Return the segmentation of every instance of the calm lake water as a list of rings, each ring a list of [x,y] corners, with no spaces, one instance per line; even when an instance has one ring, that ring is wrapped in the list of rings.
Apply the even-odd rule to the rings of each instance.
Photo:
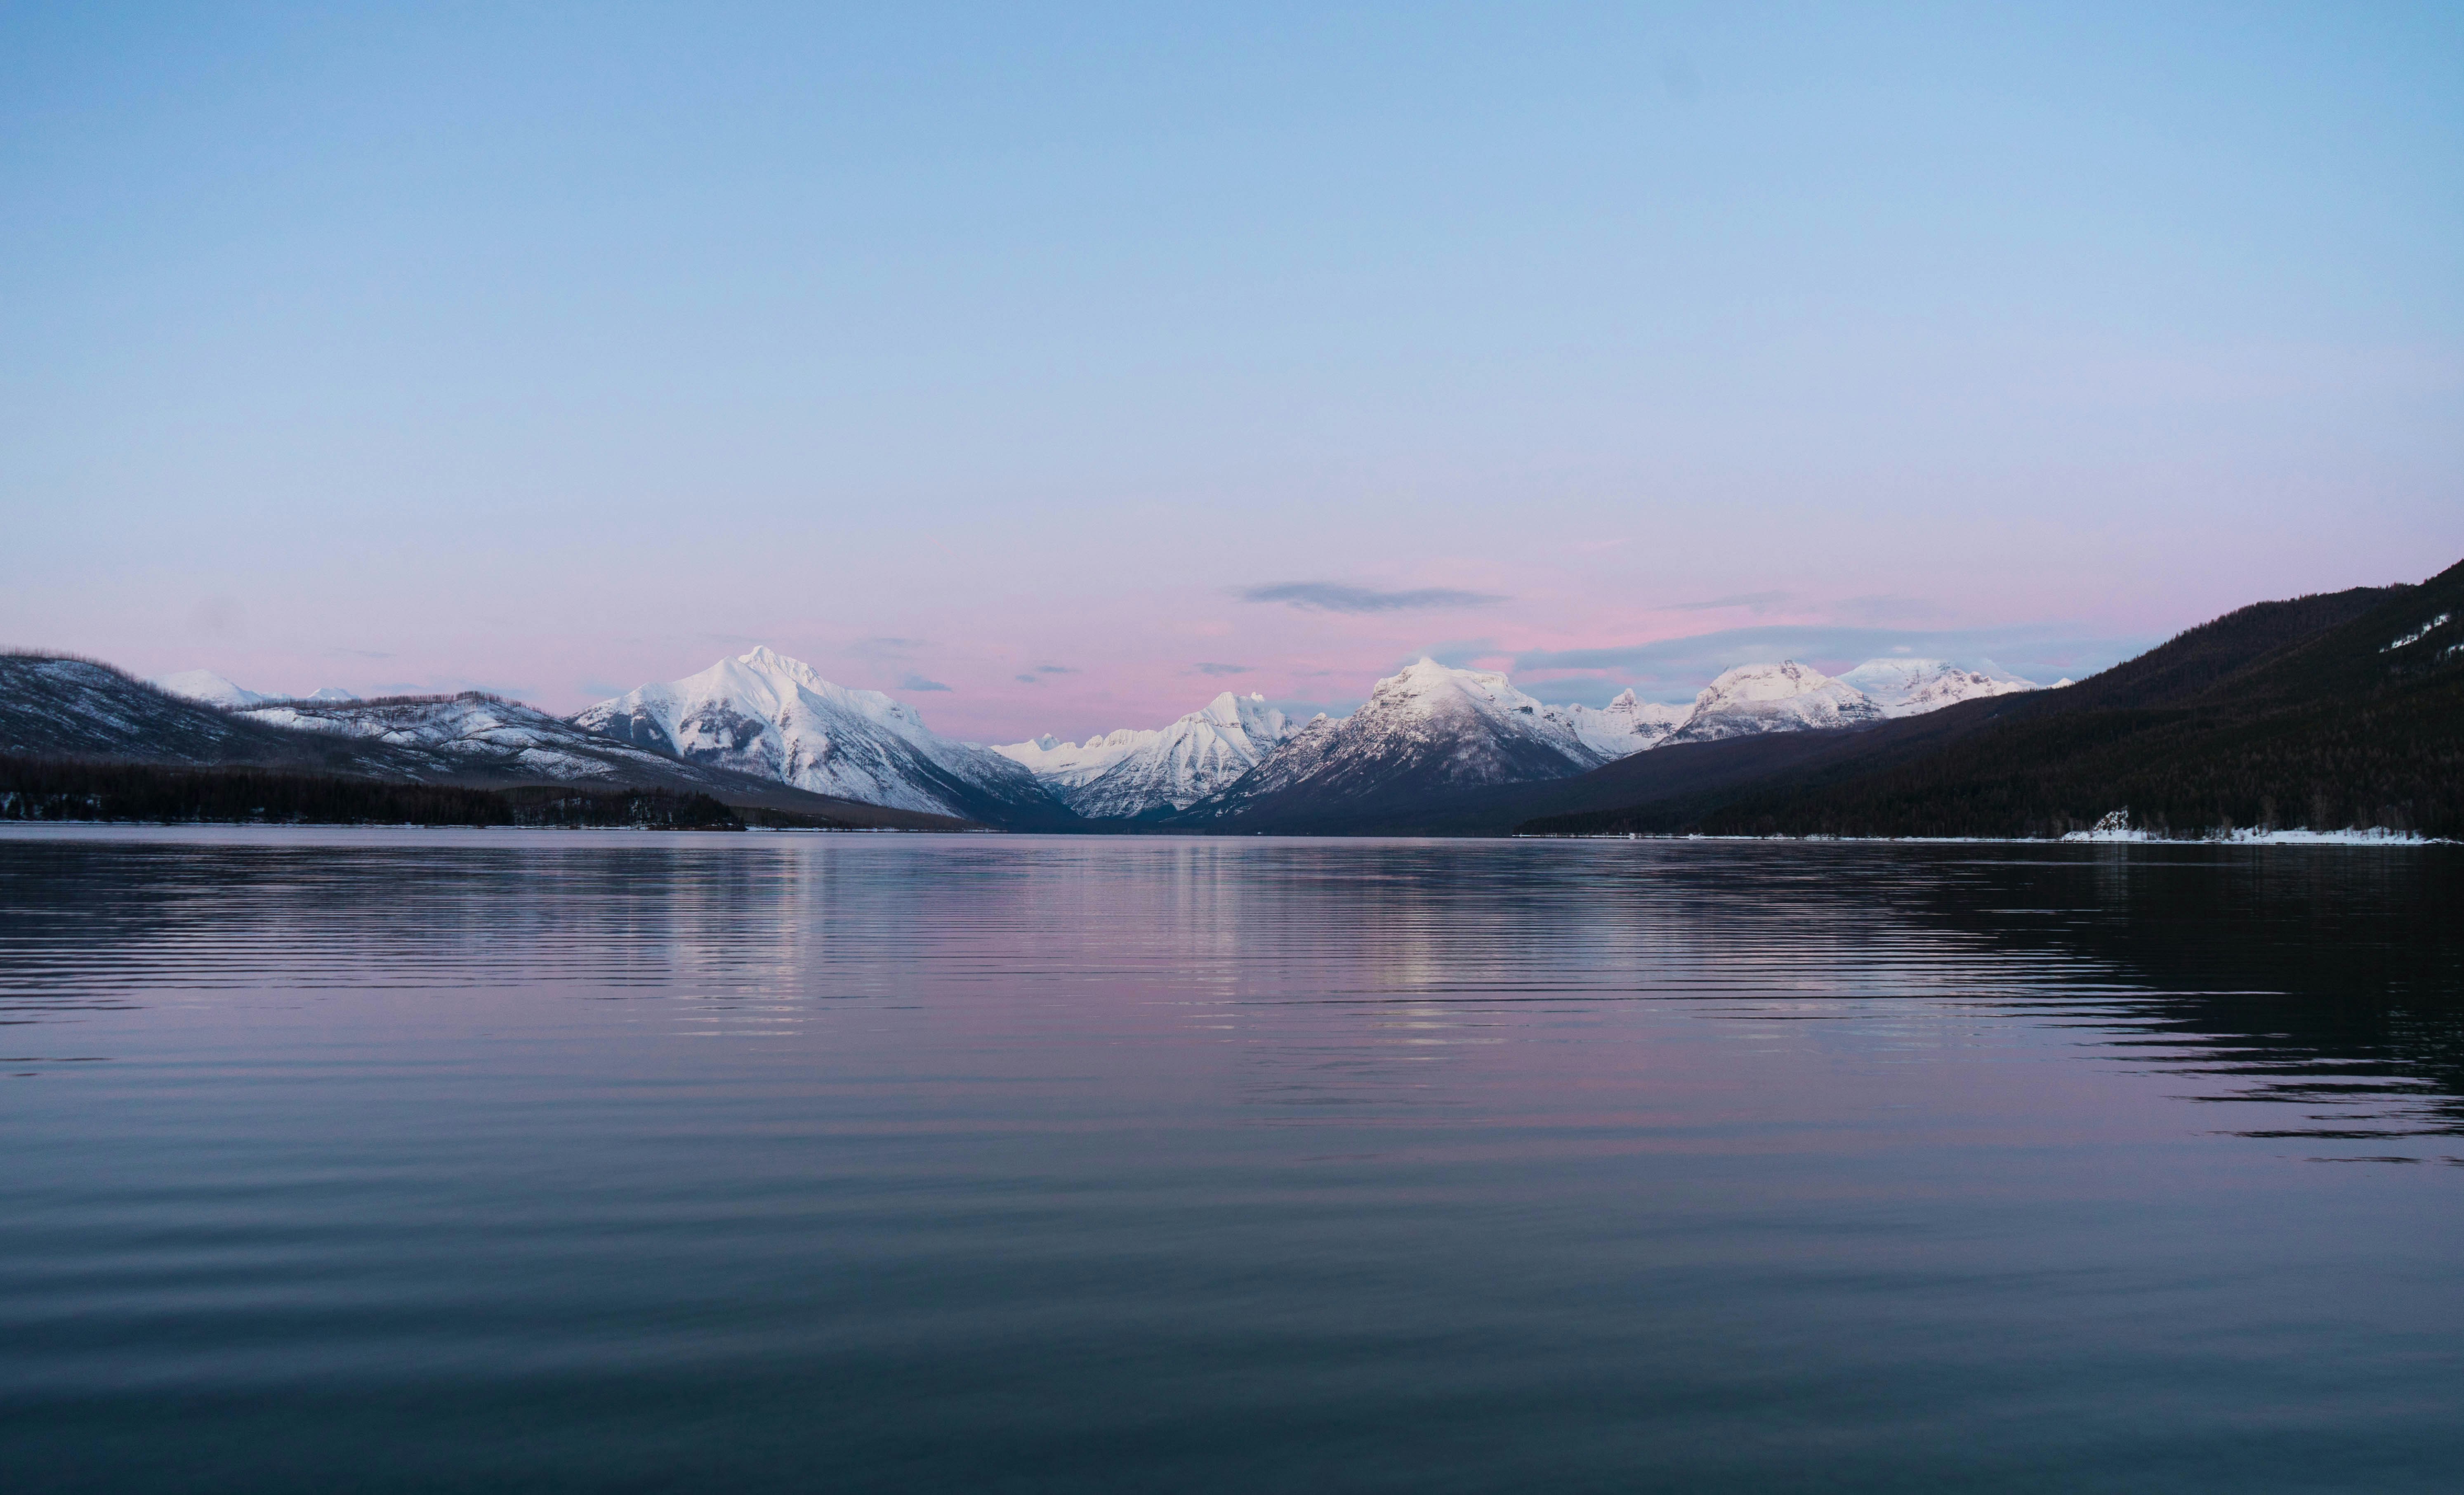
[[[2452,1490],[2464,1474],[2464,864],[2454,849],[1930,846],[150,830],[0,833],[0,1484],[16,1490]]]

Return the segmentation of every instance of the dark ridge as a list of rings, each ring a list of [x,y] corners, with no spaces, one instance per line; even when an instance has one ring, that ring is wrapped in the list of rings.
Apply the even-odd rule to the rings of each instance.
[[[2070,689],[1969,703],[1864,732],[1787,770],[1707,790],[1685,787],[1611,806],[1534,818],[1518,828],[1532,834],[1671,833],[1881,836],[2059,836],[2125,810],[2134,827],[2186,837],[2239,827],[2329,830],[2373,827],[2448,838],[2464,834],[2464,564],[2416,586],[2358,589],[2241,608]]]

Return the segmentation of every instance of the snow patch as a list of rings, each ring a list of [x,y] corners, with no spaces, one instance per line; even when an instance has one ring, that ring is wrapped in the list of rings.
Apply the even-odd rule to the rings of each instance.
[[[2425,623],[2413,631],[2396,639],[2382,648],[2380,652],[2385,653],[2405,648],[2423,639],[2451,621],[2453,614],[2442,612]]]

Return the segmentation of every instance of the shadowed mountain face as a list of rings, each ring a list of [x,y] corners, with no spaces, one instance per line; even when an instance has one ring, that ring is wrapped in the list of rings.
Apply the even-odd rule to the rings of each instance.
[[[2215,827],[2386,828],[2449,837],[2464,833],[2464,565],[2417,586],[2363,589],[2244,607],[2068,690],[1979,700],[1858,733],[1832,734],[1757,773],[1659,775],[1651,763],[1615,782],[1600,775],[1586,789],[1632,791],[1626,801],[1534,817],[1524,828],[1542,833],[1702,831],[1714,834],[2055,835],[2084,828],[2116,810],[2158,833],[2193,834]]]

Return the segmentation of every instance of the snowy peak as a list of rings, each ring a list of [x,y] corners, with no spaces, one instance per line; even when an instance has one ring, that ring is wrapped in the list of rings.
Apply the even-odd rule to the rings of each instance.
[[[1881,658],[1869,660],[1837,678],[1870,698],[1888,718],[1926,714],[1967,700],[2038,690],[2033,681],[1963,669],[1940,659]]]
[[[1882,719],[1883,710],[1855,688],[1791,659],[1774,664],[1749,664],[1726,671],[1699,694],[1685,721],[1663,739],[1663,745],[1719,740],[1771,732],[1812,730],[1856,725]]]

